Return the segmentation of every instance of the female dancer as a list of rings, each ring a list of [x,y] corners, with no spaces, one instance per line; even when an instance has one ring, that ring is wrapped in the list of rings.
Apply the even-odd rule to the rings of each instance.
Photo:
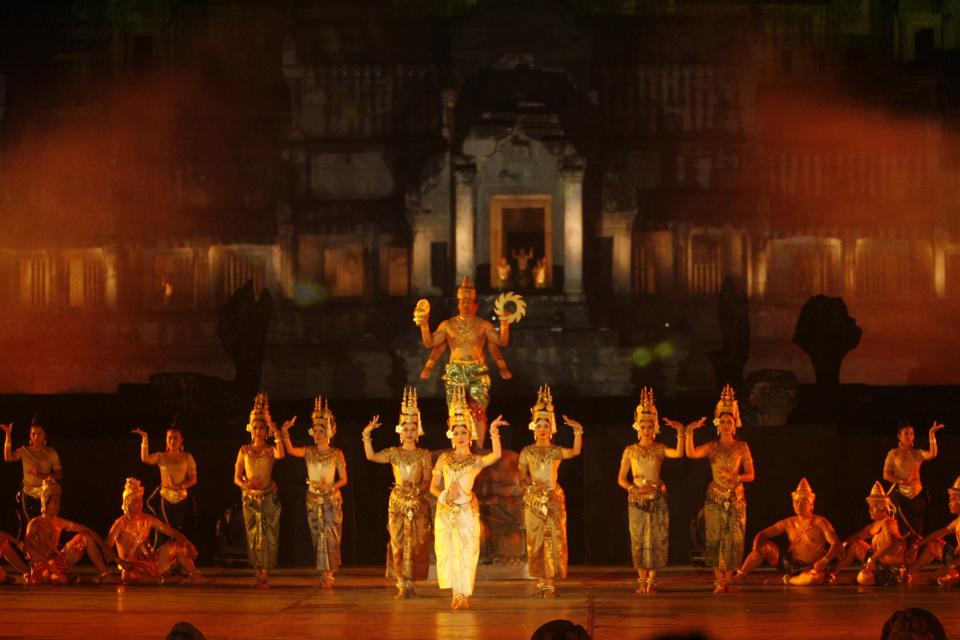
[[[29,445],[12,450],[12,423],[0,425],[5,434],[4,449],[4,461],[9,462],[21,461],[23,468],[23,480],[20,495],[21,511],[18,515],[21,520],[21,535],[30,519],[41,515],[41,503],[40,498],[42,483],[46,479],[62,482],[62,469],[57,451],[47,445],[47,436],[44,428],[35,413],[29,429]]]
[[[743,484],[755,480],[755,471],[751,453],[747,443],[735,439],[736,430],[742,426],[739,410],[732,387],[726,385],[716,406],[714,421],[719,435],[718,439],[698,447],[694,445],[694,432],[703,422],[692,423],[686,433],[686,452],[688,458],[708,458],[711,464],[712,480],[708,486],[704,508],[706,527],[705,563],[714,570],[715,582],[714,593],[729,593],[729,584],[743,560],[744,540],[746,520],[746,505]]]
[[[677,445],[672,450],[654,440],[659,431],[658,416],[652,389],[642,388],[641,401],[636,407],[633,428],[637,431],[638,443],[626,447],[622,455],[617,483],[628,492],[628,512],[633,564],[638,576],[637,594],[646,594],[656,591],[655,580],[657,571],[668,563],[669,517],[665,486],[660,479],[660,469],[664,458],[683,458],[684,451],[685,426],[681,423],[664,418],[665,423],[677,430]],[[691,430],[702,425],[705,417],[688,425]],[[626,479],[629,472],[631,480]]]
[[[441,453],[434,467],[430,491],[437,499],[435,522],[435,547],[438,584],[441,589],[452,588],[451,609],[469,608],[469,598],[472,594],[479,555],[480,525],[478,501],[472,492],[474,481],[482,469],[492,465],[501,458],[499,427],[509,425],[499,415],[490,425],[492,452],[482,456],[471,452],[470,443],[478,437],[463,386],[455,385],[448,408],[449,414],[447,436],[453,444],[453,450]]]
[[[390,540],[388,555],[397,583],[396,599],[415,597],[414,581],[427,579],[430,559],[430,546],[433,540],[429,504],[426,497],[432,473],[432,462],[429,450],[417,447],[417,440],[423,433],[415,388],[408,386],[404,391],[399,420],[395,430],[400,436],[401,445],[374,452],[371,432],[380,426],[379,416],[374,416],[361,435],[367,460],[383,464],[391,464],[394,476],[394,484],[388,504],[388,529]]]
[[[269,570],[276,566],[278,550],[278,534],[281,506],[276,494],[278,489],[272,478],[272,470],[275,461],[284,457],[284,450],[281,438],[269,412],[269,400],[265,392],[260,392],[256,397],[246,430],[251,433],[251,444],[245,445],[239,450],[235,465],[234,483],[242,489],[242,504],[247,540],[249,563],[254,567],[257,588],[269,588],[268,578]],[[283,424],[283,429],[288,430],[295,420],[295,416]],[[269,433],[274,436],[274,446],[269,446],[266,441]]]
[[[563,416],[564,423],[572,428],[574,434],[573,449],[568,449],[552,443],[552,437],[557,431],[551,391],[548,385],[543,385],[538,391],[537,403],[531,409],[530,430],[534,432],[535,443],[522,448],[519,458],[520,485],[526,488],[524,499],[524,516],[529,574],[538,579],[536,596],[544,598],[556,598],[555,579],[566,577],[568,557],[565,502],[564,494],[557,482],[558,469],[562,461],[578,456],[581,452],[583,427],[579,422]]]
[[[196,462],[191,454],[183,450],[183,436],[179,427],[175,424],[166,429],[166,450],[162,452],[149,453],[149,435],[139,427],[131,432],[141,437],[140,455],[142,463],[159,466],[161,478],[160,490],[162,519],[170,526],[184,534],[190,540],[195,534],[194,503],[188,491],[197,484],[197,475]]]
[[[914,427],[909,423],[904,423],[897,429],[898,447],[889,451],[884,462],[883,477],[886,482],[894,483],[895,487],[890,496],[897,512],[904,535],[911,536],[914,543],[925,535],[926,529],[926,516],[930,498],[929,493],[922,484],[920,476],[920,468],[923,463],[936,457],[938,452],[936,433],[945,426],[935,421],[929,431],[929,450],[914,449]]]
[[[342,502],[340,488],[347,484],[346,461],[341,450],[330,446],[330,442],[336,431],[336,420],[323,396],[317,396],[311,417],[312,425],[307,433],[313,437],[314,447],[296,447],[292,445],[289,433],[291,423],[283,427],[283,439],[289,453],[293,456],[305,459],[307,474],[306,506],[308,523],[314,547],[317,570],[321,573],[320,584],[321,588],[333,588],[334,574],[341,564]]]

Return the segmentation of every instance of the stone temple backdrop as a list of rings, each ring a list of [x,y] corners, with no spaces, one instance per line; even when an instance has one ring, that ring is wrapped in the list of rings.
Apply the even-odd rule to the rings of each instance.
[[[262,386],[280,396],[395,397],[404,382],[415,382],[424,356],[409,315],[418,297],[431,299],[434,323],[453,312],[453,283],[470,274],[482,290],[482,314],[500,288],[523,292],[530,309],[505,354],[517,379],[502,392],[524,396],[545,380],[588,397],[633,395],[643,382],[669,394],[716,385],[712,356],[725,340],[717,306],[725,282],[743,295],[749,329],[744,375],[769,368],[793,373],[801,383],[813,382],[813,368],[791,338],[801,305],[817,293],[843,298],[864,335],[843,363],[842,382],[952,384],[958,382],[955,310],[960,299],[957,135],[958,2],[706,2],[308,1],[288,4],[234,0],[100,3],[12,1],[0,53],[0,287],[6,311],[0,318],[0,342],[11,365],[0,372],[0,390],[8,392],[112,391],[161,372],[185,372],[227,380],[237,375],[217,336],[218,308],[247,281],[274,301],[263,357]],[[437,378],[420,386],[424,396],[439,393]]]

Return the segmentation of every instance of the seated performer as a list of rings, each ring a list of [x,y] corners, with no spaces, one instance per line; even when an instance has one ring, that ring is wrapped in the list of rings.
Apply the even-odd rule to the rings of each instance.
[[[414,581],[427,579],[430,560],[430,546],[433,540],[429,503],[427,499],[432,472],[432,458],[429,450],[417,447],[418,439],[423,433],[416,391],[409,385],[404,391],[399,420],[395,430],[400,436],[401,445],[374,452],[371,432],[380,426],[379,416],[374,416],[361,433],[365,455],[369,461],[392,465],[394,484],[388,503],[388,530],[390,537],[388,552],[389,563],[397,580],[397,592],[395,598],[415,597]]]
[[[290,439],[289,430],[293,422],[283,425],[282,436],[289,455],[305,459],[307,471],[306,512],[312,539],[317,570],[321,573],[320,587],[331,588],[334,583],[334,574],[341,564],[342,502],[340,488],[347,484],[347,478],[345,458],[341,450],[329,444],[336,431],[336,420],[323,396],[317,396],[312,414],[312,425],[308,432],[314,439],[314,447],[294,447]]]
[[[4,532],[0,531],[0,553],[17,572],[23,575],[27,574],[29,570],[24,561],[16,550],[19,544],[16,538]],[[8,581],[8,577],[6,571],[0,566],[0,583]]]
[[[469,598],[472,594],[479,557],[481,529],[478,502],[472,491],[474,481],[482,469],[492,465],[501,458],[501,449],[499,427],[508,425],[499,415],[490,425],[492,451],[485,455],[473,454],[470,445],[478,436],[467,401],[465,389],[458,385],[454,389],[448,408],[449,414],[447,436],[453,444],[453,450],[442,453],[434,466],[430,491],[437,499],[435,522],[435,547],[438,584],[441,589],[452,589],[451,609],[469,609]]]
[[[70,568],[86,554],[98,571],[97,582],[111,582],[110,573],[104,563],[104,555],[112,562],[113,554],[96,533],[87,527],[59,517],[62,490],[59,484],[48,478],[41,485],[41,515],[30,520],[27,526],[23,547],[29,566],[29,571],[23,571],[27,584],[68,584]],[[62,548],[58,548],[60,538],[63,531],[76,533]]]
[[[127,584],[137,583],[146,578],[161,581],[171,568],[178,566],[191,582],[202,583],[210,581],[200,574],[193,562],[198,553],[192,543],[179,532],[157,518],[143,512],[143,487],[137,478],[127,478],[124,487],[122,505],[124,515],[117,519],[112,526],[105,541],[108,547],[116,547],[117,563],[121,571],[121,580]],[[172,539],[155,550],[150,543],[150,534],[155,530]]]
[[[161,500],[161,514],[165,522],[188,537],[195,534],[194,506],[188,490],[197,485],[197,473],[196,462],[191,454],[183,450],[183,436],[181,430],[175,424],[166,429],[166,451],[150,453],[148,434],[138,427],[131,432],[141,437],[140,457],[143,463],[158,466],[161,474],[160,496]]]
[[[872,522],[844,542],[842,555],[835,569],[837,572],[855,559],[863,561],[863,567],[857,576],[857,583],[863,586],[891,586],[903,583],[907,577],[905,552],[906,544],[893,513],[892,501],[878,481],[874,483],[870,493],[866,499]]]
[[[635,410],[632,428],[637,432],[638,442],[625,448],[621,459],[618,477],[618,485],[627,491],[629,524],[633,565],[637,573],[637,594],[647,594],[656,591],[655,579],[658,570],[667,564],[669,543],[669,516],[665,486],[660,479],[660,469],[664,458],[681,459],[684,455],[685,425],[665,418],[666,423],[677,430],[677,446],[669,450],[664,444],[655,442],[655,438],[659,431],[658,415],[652,389],[644,387],[641,391],[641,400]],[[705,417],[689,425],[691,429],[705,422]]]
[[[40,494],[42,482],[46,479],[52,479],[58,482],[62,481],[62,469],[57,451],[47,445],[47,437],[44,427],[39,424],[39,419],[35,414],[29,429],[29,445],[12,450],[12,423],[0,425],[5,434],[4,449],[4,461],[9,462],[21,461],[23,468],[23,482],[20,494],[21,510],[21,534],[27,522],[41,513]]]
[[[951,587],[960,583],[960,523],[960,476],[958,476],[952,487],[948,487],[948,506],[951,514],[958,517],[944,527],[932,533],[920,540],[918,546],[921,550],[915,564],[911,567],[911,571],[918,571],[935,559],[942,561],[945,565],[944,569],[937,577],[938,584]],[[943,539],[949,535],[953,535],[957,543],[951,544]]]
[[[551,391],[548,385],[543,385],[538,391],[537,403],[531,408],[530,430],[534,432],[535,444],[524,447],[519,456],[519,480],[521,487],[526,487],[524,498],[524,517],[529,574],[538,580],[536,596],[544,598],[556,598],[555,579],[566,577],[568,558],[565,499],[563,491],[557,482],[558,470],[561,462],[581,454],[583,428],[580,423],[564,415],[564,423],[572,428],[574,436],[572,449],[552,444],[552,437],[557,431]]]
[[[824,517],[814,514],[815,495],[806,478],[802,478],[792,496],[793,508],[796,515],[781,520],[759,532],[754,538],[752,551],[748,554],[736,577],[741,578],[765,561],[783,572],[783,584],[798,585],[819,585],[831,577],[828,571],[829,562],[839,553],[842,545],[829,521]],[[769,539],[786,533],[789,545],[785,549]]]
[[[926,515],[929,502],[929,493],[922,484],[920,470],[922,464],[937,457],[938,453],[936,433],[945,426],[935,421],[928,432],[929,450],[914,449],[915,434],[913,426],[908,422],[901,425],[897,431],[898,447],[890,450],[885,459],[883,470],[883,480],[895,484],[890,496],[904,535],[913,537],[915,542],[926,533]]]
[[[269,588],[268,578],[269,570],[276,566],[278,551],[278,539],[281,505],[276,495],[277,487],[271,476],[275,460],[282,459],[285,455],[281,436],[269,413],[269,398],[262,392],[256,396],[246,429],[251,435],[251,444],[240,447],[234,469],[234,482],[242,491],[242,506],[248,553],[248,561],[255,571],[256,587]],[[283,429],[288,430],[295,421],[295,417],[284,423]],[[270,446],[265,441],[271,432],[274,438],[274,445]]]

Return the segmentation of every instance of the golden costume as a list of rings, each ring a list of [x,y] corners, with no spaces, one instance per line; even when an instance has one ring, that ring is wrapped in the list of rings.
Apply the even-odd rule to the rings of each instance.
[[[526,489],[524,497],[524,517],[529,575],[541,580],[566,577],[568,560],[565,500],[562,488],[554,482],[556,463],[564,459],[562,446],[551,444],[547,446],[528,445],[521,450],[518,466],[529,473],[531,483]],[[534,430],[538,420],[545,419],[550,425],[552,434],[556,433],[556,421],[551,391],[547,385],[543,385],[538,391],[537,403],[531,409],[530,430]]]
[[[632,479],[631,489],[628,493],[628,520],[631,539],[632,564],[636,570],[658,570],[667,564],[669,548],[669,516],[665,485],[659,481],[661,465],[665,457],[666,445],[654,442],[648,445],[638,443],[626,447],[621,458],[621,468],[629,467]],[[659,432],[659,420],[652,389],[642,388],[641,399],[635,410],[633,427],[639,434],[641,422],[653,420],[655,437]]]
[[[884,469],[892,471],[896,477],[908,479],[906,481],[896,483],[890,497],[904,526],[904,533],[912,533],[921,538],[926,533],[926,516],[930,501],[929,493],[922,484],[920,476],[920,468],[925,459],[925,451],[913,448],[905,449],[898,447],[889,451],[884,462]]]
[[[738,569],[743,561],[746,521],[746,503],[743,485],[737,480],[727,480],[727,478],[735,478],[741,466],[753,465],[750,449],[744,441],[734,441],[731,445],[715,441],[708,444],[707,457],[711,465],[712,479],[707,488],[704,511],[706,529],[705,564],[709,567],[725,571]],[[727,384],[715,409],[715,424],[719,424],[719,417],[725,413],[732,415],[737,429],[742,426],[738,406],[731,387]]]
[[[668,563],[669,541],[669,513],[666,496],[666,487],[661,482],[648,486],[646,493],[634,492],[628,493],[628,518],[631,541],[632,562],[635,569],[658,570]],[[629,465],[634,478],[659,477],[659,468],[664,458],[665,444],[656,442],[648,446],[637,444],[630,445],[624,451],[621,462],[626,461]]]
[[[855,542],[854,553],[866,561],[857,579],[860,584],[872,584],[878,586],[895,586],[907,580],[906,554],[906,542],[900,533],[897,521],[893,515],[893,503],[879,482],[875,482],[866,500],[869,506],[882,508],[888,515],[875,520],[867,527],[867,536],[870,540],[869,544],[862,539]],[[864,579],[865,575],[873,573],[872,580]]]
[[[450,588],[456,594],[468,597],[472,595],[479,556],[481,531],[479,507],[476,496],[472,492],[473,483],[481,468],[481,456],[472,454],[463,459],[455,459],[450,452],[444,452],[438,459],[434,468],[434,475],[441,474],[446,488],[454,481],[459,483],[463,491],[454,504],[448,504],[446,500],[438,500],[435,521],[435,546],[438,586],[442,589]]]
[[[277,495],[277,486],[272,480],[267,486],[261,489],[245,489],[242,493],[242,507],[247,540],[248,562],[256,569],[272,569],[277,565],[281,505]],[[274,458],[274,450],[269,447],[258,448],[252,445],[245,445],[239,450],[245,469],[258,470],[269,476],[272,469]],[[256,396],[254,407],[250,415],[247,431],[252,431],[252,424],[256,421],[264,421],[268,426],[272,422],[269,412],[268,398],[264,392]]]
[[[75,525],[69,521],[56,516],[38,515],[27,523],[25,541],[28,552],[25,558],[29,564],[29,572],[25,577],[26,584],[68,584],[70,568],[84,556],[88,543],[87,538],[81,533],[76,533],[66,544],[58,548],[60,538],[65,529],[76,529]],[[62,490],[58,484],[52,481],[47,481],[42,484],[40,497],[41,503],[45,505],[52,496],[62,496]]]
[[[473,592],[480,549],[481,527],[478,501],[472,490],[475,479],[483,467],[482,456],[470,453],[460,458],[452,452],[444,452],[439,457],[433,470],[433,477],[442,476],[444,489],[437,503],[434,528],[436,564],[438,584],[441,589],[451,588],[455,598],[468,598]],[[463,387],[456,387],[448,408],[449,413],[447,437],[452,439],[454,435],[453,429],[457,426],[468,426],[471,441],[476,440],[477,434]],[[447,492],[455,481],[460,486],[460,494],[452,502],[447,499]]]
[[[143,487],[137,478],[127,478],[124,486],[122,507],[125,514],[114,522],[107,537],[107,545],[115,545],[118,564],[124,582],[136,582],[145,577],[161,579],[175,566],[180,566],[192,580],[202,579],[193,563],[196,552],[189,540],[153,516],[143,512]],[[155,550],[150,541],[154,529],[174,537]]]
[[[304,452],[307,474],[306,511],[313,544],[317,571],[330,574],[339,569],[341,562],[342,512],[342,494],[334,485],[337,469],[344,461],[342,451],[333,447],[322,449],[315,445],[305,448]],[[312,425],[308,432],[312,437],[316,428],[325,429],[330,439],[336,434],[336,421],[327,401],[318,395],[311,417]]]
[[[430,519],[430,506],[425,495],[414,487],[408,489],[409,478],[417,467],[430,468],[430,452],[424,448],[410,451],[397,447],[392,447],[385,452],[398,480],[391,491],[388,506],[388,531],[390,535],[390,562],[399,584],[427,578],[430,560],[430,547],[433,541],[433,530]]]

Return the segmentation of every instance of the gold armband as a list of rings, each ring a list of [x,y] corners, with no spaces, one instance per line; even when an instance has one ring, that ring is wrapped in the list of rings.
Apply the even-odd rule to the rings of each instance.
[[[506,368],[507,365],[504,359],[498,359],[495,361],[497,366],[501,369]]]

